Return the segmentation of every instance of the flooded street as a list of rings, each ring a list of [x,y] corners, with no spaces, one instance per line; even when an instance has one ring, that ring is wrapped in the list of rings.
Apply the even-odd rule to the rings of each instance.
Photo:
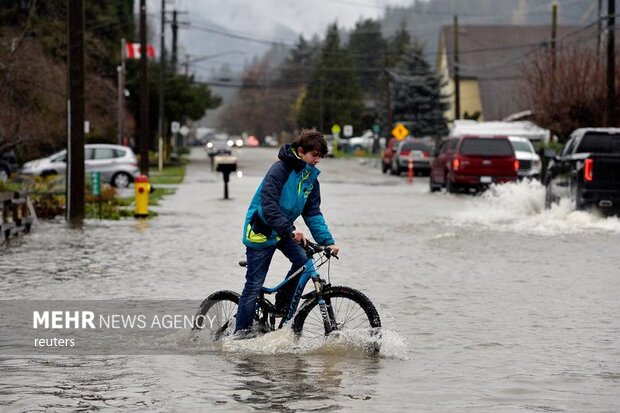
[[[325,159],[319,164],[323,212],[341,250],[341,259],[331,264],[331,282],[362,290],[378,308],[384,327],[380,356],[373,356],[349,341],[300,348],[285,330],[197,355],[79,356],[14,356],[0,349],[0,411],[65,411],[101,409],[163,411],[329,411],[514,412],[616,412],[620,404],[620,219],[570,211],[567,204],[544,211],[544,189],[535,182],[499,187],[479,196],[430,194],[427,179],[416,177],[412,187],[405,179],[381,174],[379,167],[353,159]],[[68,230],[63,222],[39,224],[32,233],[0,249],[0,293],[3,300],[192,300],[198,302],[218,289],[242,290],[245,270],[236,265],[246,252],[241,242],[243,219],[253,193],[276,156],[276,149],[238,149],[240,176],[231,176],[229,200],[223,200],[223,179],[211,170],[203,150],[194,148],[184,183],[156,209],[160,216],[150,221],[88,221],[83,231]],[[274,286],[289,269],[285,258],[277,253],[266,284]],[[182,331],[174,339],[183,347]]]

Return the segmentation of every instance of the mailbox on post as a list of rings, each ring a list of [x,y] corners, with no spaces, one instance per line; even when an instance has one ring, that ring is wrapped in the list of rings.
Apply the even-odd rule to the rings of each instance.
[[[223,173],[224,187],[224,199],[229,199],[228,194],[228,185],[230,174],[231,172],[235,172],[237,169],[237,158],[233,156],[214,156],[214,162],[216,167],[216,171]]]

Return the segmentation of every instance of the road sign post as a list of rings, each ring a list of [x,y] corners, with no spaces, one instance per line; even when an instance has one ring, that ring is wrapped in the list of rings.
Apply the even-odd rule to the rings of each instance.
[[[402,140],[409,135],[409,131],[403,124],[399,123],[391,130],[392,134],[396,139],[400,141]]]
[[[96,196],[99,210],[99,217],[101,221],[102,216],[101,193],[101,179],[100,172],[91,172],[91,191],[92,195]]]
[[[334,138],[333,147],[333,152],[334,156],[338,155],[339,147],[339,135],[341,131],[341,128],[339,124],[333,124],[331,130],[332,134]]]

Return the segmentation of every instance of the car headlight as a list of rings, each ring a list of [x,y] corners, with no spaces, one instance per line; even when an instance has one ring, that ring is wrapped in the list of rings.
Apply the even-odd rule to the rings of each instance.
[[[212,149],[213,148],[213,144],[212,142],[208,142],[206,146],[207,146],[208,149]]]
[[[227,143],[228,146],[231,147],[235,144],[234,143],[233,140],[228,140]]]
[[[243,140],[241,139],[237,139],[235,143],[237,145],[235,146],[242,147],[243,145]]]

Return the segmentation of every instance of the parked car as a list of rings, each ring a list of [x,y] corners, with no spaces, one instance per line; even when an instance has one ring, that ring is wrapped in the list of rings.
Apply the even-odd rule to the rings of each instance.
[[[541,167],[541,161],[540,157],[536,152],[530,140],[526,138],[520,137],[510,136],[509,139],[514,148],[516,157],[519,162],[519,169],[517,173],[520,179],[528,178],[533,179],[540,179]]]
[[[399,143],[392,158],[391,167],[391,173],[398,176],[402,171],[407,171],[409,166],[409,159],[413,158],[413,167],[414,173],[429,175],[432,159],[432,148],[424,142],[410,138],[407,138]]]
[[[211,158],[217,155],[229,155],[232,153],[231,150],[232,145],[229,145],[230,139],[213,138],[206,143],[205,148],[207,155]]]
[[[335,137],[332,135],[327,134],[323,136],[326,139],[328,152],[327,150],[326,158],[327,157],[334,157],[334,151]]]
[[[106,144],[87,144],[85,147],[85,170],[87,173],[96,172],[100,172],[102,182],[107,182],[116,187],[123,188],[128,186],[134,179],[138,172],[137,160],[134,153],[131,148],[125,146]],[[63,150],[48,157],[28,162],[23,165],[21,173],[28,175],[35,175],[46,176],[58,174],[64,174],[66,171],[67,151]]]
[[[585,209],[591,207],[598,207],[605,211],[618,213],[620,209],[620,128],[582,128],[574,131],[560,154],[548,153],[550,159],[545,177],[545,186],[546,190],[545,203],[547,207],[563,198],[571,200],[575,209]]]
[[[450,194],[462,190],[482,190],[492,183],[502,183],[516,181],[518,177],[519,162],[516,157],[514,149],[507,137],[460,136],[451,138],[441,143],[431,166],[431,170],[429,182],[431,192],[438,191],[444,186]]]
[[[349,138],[347,142],[348,142],[349,147],[353,152],[359,149],[366,150],[371,150],[373,145],[374,139],[374,135],[372,131],[365,131],[361,136],[353,137]]]
[[[12,174],[18,171],[18,165],[16,157],[13,151],[7,151],[7,152],[0,154],[0,182],[6,181]]]
[[[388,142],[382,156],[382,173],[386,173],[391,170],[392,159],[398,146],[399,140],[395,138],[391,138]]]

